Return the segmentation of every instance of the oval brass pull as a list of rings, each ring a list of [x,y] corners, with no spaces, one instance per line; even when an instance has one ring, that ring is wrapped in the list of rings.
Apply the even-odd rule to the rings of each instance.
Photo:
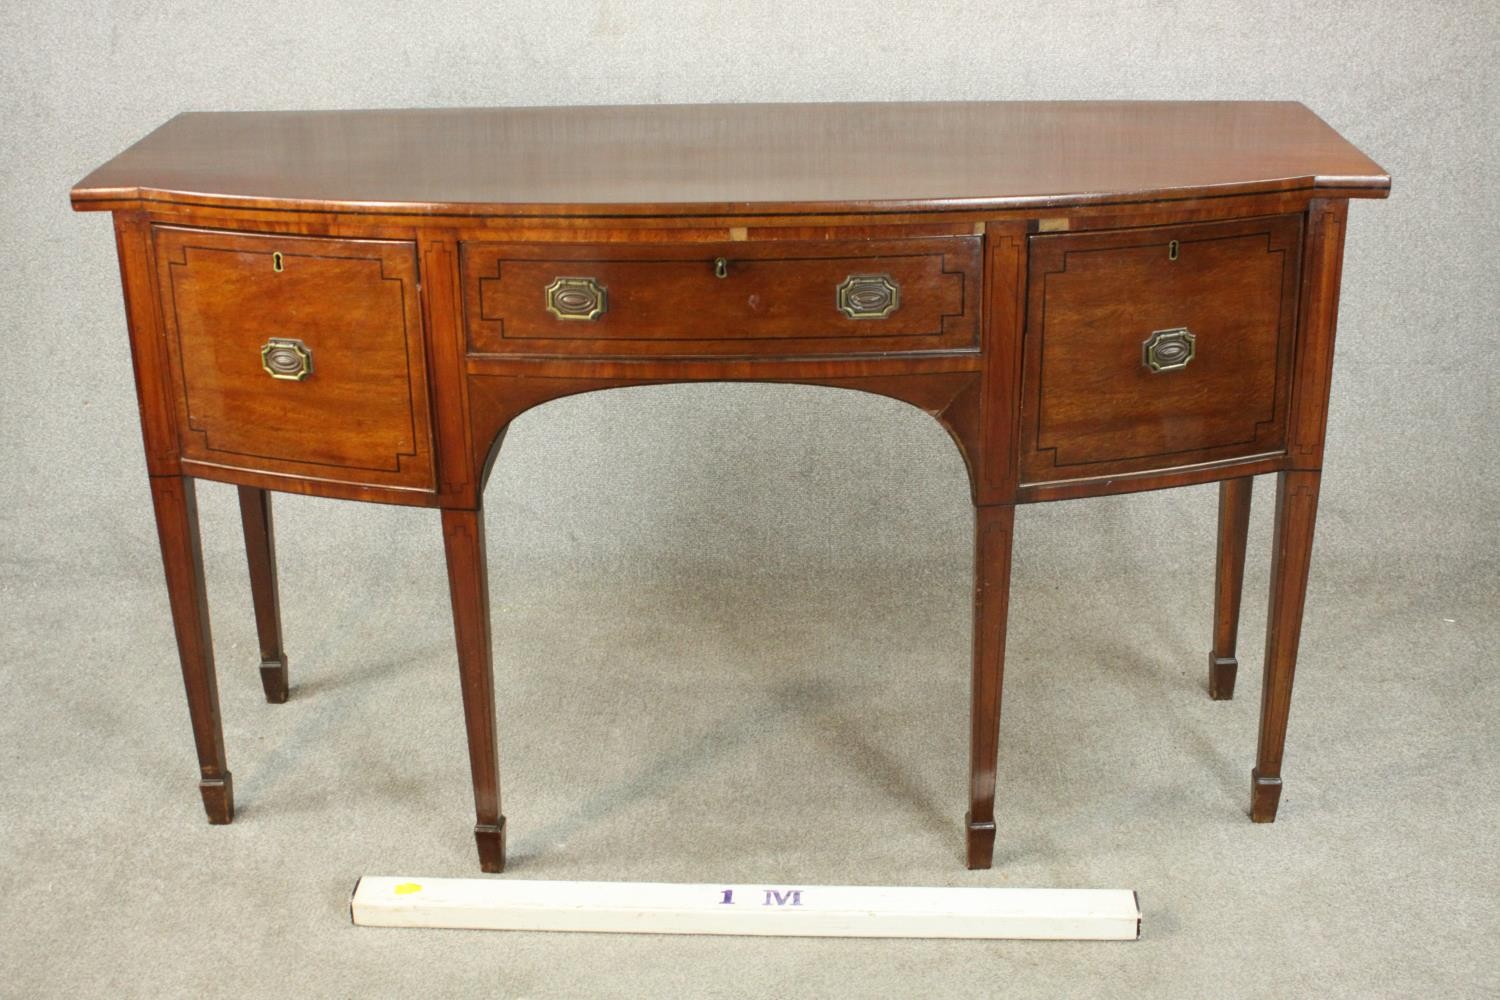
[[[714,265],[714,273],[717,278],[722,279],[727,278],[728,268],[728,264],[727,259],[721,256],[715,258]]]
[[[1171,328],[1153,332],[1142,346],[1142,362],[1151,372],[1157,373],[1184,369],[1196,354],[1196,337],[1186,328]]]
[[[546,309],[560,320],[595,321],[607,311],[607,288],[590,277],[558,277],[545,288]]]
[[[884,319],[900,307],[900,286],[889,274],[859,274],[847,276],[836,288],[836,305],[840,312],[852,319]]]
[[[302,381],[308,378],[312,372],[313,361],[311,350],[301,340],[285,338],[271,338],[261,347],[260,354],[262,367],[272,378],[280,380]]]

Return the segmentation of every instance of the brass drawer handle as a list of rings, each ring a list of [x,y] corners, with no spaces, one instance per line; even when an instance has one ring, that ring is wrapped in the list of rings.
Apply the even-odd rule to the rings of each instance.
[[[301,340],[287,338],[270,338],[260,350],[262,368],[274,379],[300,382],[308,378],[313,370],[312,352]]]
[[[851,274],[837,287],[836,302],[838,310],[851,319],[884,319],[900,307],[900,286],[889,274]]]
[[[1171,328],[1153,332],[1142,346],[1142,364],[1154,373],[1158,373],[1184,369],[1194,357],[1196,352],[1196,337],[1186,328]]]
[[[595,321],[607,311],[607,288],[590,277],[558,277],[545,288],[547,310],[560,320]]]

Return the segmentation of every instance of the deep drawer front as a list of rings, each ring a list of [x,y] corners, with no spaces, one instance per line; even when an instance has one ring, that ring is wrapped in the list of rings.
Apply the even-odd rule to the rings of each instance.
[[[1301,217],[1292,215],[1220,223],[1031,237],[1024,371],[1021,481],[1044,482],[1173,467],[1283,451],[1294,345]]]
[[[157,227],[154,236],[167,336],[176,382],[183,456],[188,459],[253,470],[368,484],[432,488],[433,472],[415,246],[410,242],[310,238]]]
[[[789,356],[978,351],[982,238],[961,236],[870,241],[777,241],[665,246],[635,245],[601,246],[471,243],[463,247],[463,276],[470,353],[549,356]]]

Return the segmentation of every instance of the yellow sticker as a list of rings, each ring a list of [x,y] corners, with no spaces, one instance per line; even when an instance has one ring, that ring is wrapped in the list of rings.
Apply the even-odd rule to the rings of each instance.
[[[397,895],[405,895],[419,892],[422,888],[421,884],[410,882],[406,882],[394,886],[394,893]]]

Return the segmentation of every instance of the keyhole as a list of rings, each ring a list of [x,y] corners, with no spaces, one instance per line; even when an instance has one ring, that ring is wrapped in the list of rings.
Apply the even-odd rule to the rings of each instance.
[[[283,253],[279,252],[273,252],[273,272],[280,273],[284,271]]]
[[[714,263],[714,273],[717,278],[722,279],[727,277],[727,260],[723,257],[716,257]]]
[[[1178,240],[1172,240],[1169,244],[1169,261],[1177,261],[1179,257],[1180,244]]]

